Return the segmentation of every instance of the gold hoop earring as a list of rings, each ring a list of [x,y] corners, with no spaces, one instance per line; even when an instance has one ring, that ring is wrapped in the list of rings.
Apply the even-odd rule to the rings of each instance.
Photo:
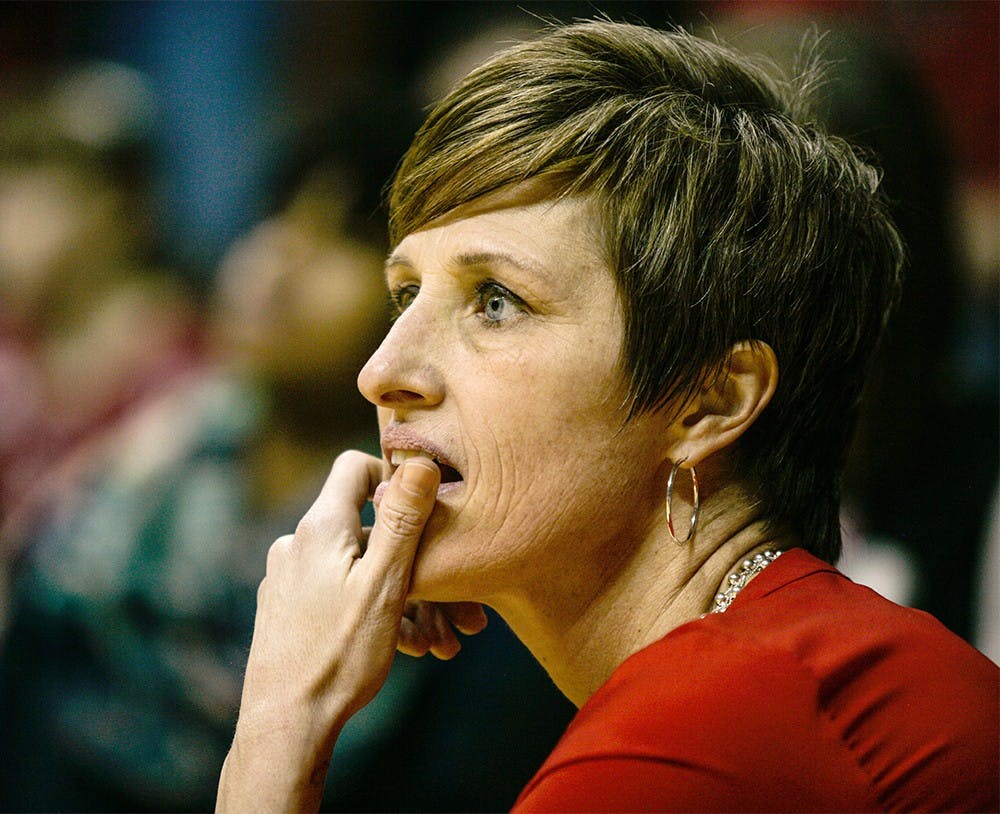
[[[665,510],[668,532],[672,540],[679,545],[684,545],[691,541],[695,533],[700,507],[697,476],[694,466],[690,467],[693,495],[693,509],[688,534],[683,540],[677,538],[674,529],[671,508],[674,481],[677,471],[686,460],[685,458],[675,462],[668,477]]]

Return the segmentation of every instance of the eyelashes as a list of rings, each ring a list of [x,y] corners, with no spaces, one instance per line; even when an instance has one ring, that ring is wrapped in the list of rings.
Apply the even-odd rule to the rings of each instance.
[[[477,313],[482,315],[483,320],[490,325],[496,325],[510,320],[525,312],[526,308],[523,300],[504,286],[492,280],[486,280],[477,285]]]
[[[406,310],[416,297],[419,292],[419,286],[415,284],[410,284],[392,288],[389,292],[388,296],[389,300],[389,308],[392,321],[394,321]]]
[[[486,326],[496,327],[517,318],[530,310],[522,298],[500,283],[492,279],[479,281],[475,287],[473,300],[475,313]],[[420,286],[414,282],[392,288],[389,293],[389,304],[392,320],[395,321],[416,299],[420,291]]]

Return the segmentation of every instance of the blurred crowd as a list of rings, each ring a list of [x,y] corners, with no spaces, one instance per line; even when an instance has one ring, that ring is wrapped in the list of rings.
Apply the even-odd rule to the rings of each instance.
[[[212,808],[217,777],[232,731],[267,546],[293,529],[341,449],[379,450],[373,410],[357,392],[353,379],[387,327],[381,267],[385,249],[379,194],[426,104],[491,49],[540,27],[540,17],[592,16],[601,3],[380,3],[207,5],[178,3],[4,6],[0,56],[0,810],[198,810]],[[707,30],[790,71],[806,45],[831,61],[819,95],[828,125],[877,154],[909,249],[909,273],[901,309],[876,367],[845,482],[845,571],[900,601],[928,609],[995,659],[1000,658],[997,390],[997,302],[1000,255],[997,123],[997,4],[691,3],[610,3],[607,14]],[[497,617],[490,626],[450,664],[399,657],[378,699],[352,720],[340,741],[324,807],[329,810],[496,810],[508,807],[573,712]]]

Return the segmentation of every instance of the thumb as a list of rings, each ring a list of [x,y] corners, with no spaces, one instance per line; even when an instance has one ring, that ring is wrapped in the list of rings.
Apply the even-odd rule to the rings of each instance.
[[[406,460],[394,473],[378,507],[375,524],[370,535],[366,551],[360,563],[374,576],[378,577],[383,587],[403,598],[408,590],[411,567],[424,526],[434,507],[440,476],[439,468],[431,459],[419,457]]]

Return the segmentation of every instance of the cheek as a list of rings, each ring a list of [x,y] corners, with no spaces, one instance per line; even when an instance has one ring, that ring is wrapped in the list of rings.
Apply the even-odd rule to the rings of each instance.
[[[375,408],[380,434],[390,422],[392,418],[392,409],[379,406]]]
[[[543,430],[536,433],[525,430],[518,438],[518,448],[498,446],[490,452],[498,457],[487,463],[463,511],[449,518],[452,522],[447,532],[456,533],[471,561],[507,563],[512,579],[525,570],[551,569],[553,562],[570,569],[580,559],[601,559],[623,548],[653,521],[656,508],[655,485],[636,450],[627,444],[614,444],[610,434],[575,439],[569,444],[561,432],[553,442],[553,434]]]
[[[464,426],[470,431],[470,497],[477,507],[476,515],[499,518],[487,525],[508,525],[517,517],[541,519],[544,515],[559,515],[570,506],[593,502],[598,505],[630,479],[635,465],[634,454],[615,437],[620,423],[616,409],[605,403],[605,389],[556,380],[550,375],[540,375],[531,387],[497,400],[488,412],[477,412]]]
[[[548,344],[548,353],[541,355],[531,347],[546,344],[540,340],[499,355],[491,356],[484,369],[486,375],[467,379],[466,426],[472,448],[503,465],[525,467],[525,471],[510,473],[522,481],[534,472],[548,472],[554,466],[562,469],[577,454],[591,450],[598,455],[606,454],[603,448],[610,443],[614,447],[614,437],[623,422],[626,388],[618,367],[614,343],[581,336],[576,343]]]
[[[547,397],[551,400],[609,403],[608,394],[614,394],[620,397],[609,402],[618,405],[625,391],[624,380],[618,358],[618,333],[613,325],[598,325],[589,329],[570,331],[568,337],[556,329],[540,330],[502,350],[494,349],[477,355],[473,363],[482,365],[486,381],[497,384],[499,395],[526,394],[535,399]]]

